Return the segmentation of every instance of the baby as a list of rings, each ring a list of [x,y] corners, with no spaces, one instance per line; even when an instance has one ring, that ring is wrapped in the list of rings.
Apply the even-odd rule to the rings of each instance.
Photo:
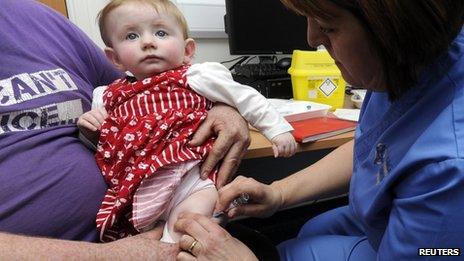
[[[296,150],[296,143],[291,133],[292,128],[255,89],[234,82],[229,71],[219,63],[190,64],[196,48],[195,41],[188,37],[188,28],[184,17],[174,4],[167,0],[114,0],[109,2],[99,14],[99,23],[102,38],[106,45],[105,54],[121,71],[128,71],[135,77],[117,80],[106,88],[97,88],[94,92],[93,109],[80,117],[78,123],[81,133],[90,140],[96,139],[100,133],[97,149],[96,160],[109,187],[96,218],[101,241],[108,241],[151,229],[158,220],[166,220],[162,241],[177,242],[180,236],[172,229],[179,213],[187,211],[211,216],[217,197],[217,191],[214,185],[214,172],[207,181],[200,179],[199,165],[211,148],[213,139],[198,147],[189,146],[188,141],[201,123],[214,102],[221,102],[235,107],[248,122],[263,133],[272,142],[275,156],[292,156]]]

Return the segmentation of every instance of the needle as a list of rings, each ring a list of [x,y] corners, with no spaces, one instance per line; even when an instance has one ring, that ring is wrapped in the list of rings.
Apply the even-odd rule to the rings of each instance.
[[[213,214],[213,218],[218,218],[224,215],[232,209],[237,207],[248,203],[250,198],[249,194],[245,193],[242,193],[241,195],[233,200],[228,207],[228,208],[223,211],[218,212]]]

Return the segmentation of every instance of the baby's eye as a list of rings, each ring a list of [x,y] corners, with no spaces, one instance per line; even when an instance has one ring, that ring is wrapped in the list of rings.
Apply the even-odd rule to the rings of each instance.
[[[155,35],[162,38],[167,36],[168,35],[167,32],[164,31],[164,30],[160,30],[156,32]]]
[[[128,33],[125,38],[127,40],[134,40],[138,38],[139,36],[135,33]]]

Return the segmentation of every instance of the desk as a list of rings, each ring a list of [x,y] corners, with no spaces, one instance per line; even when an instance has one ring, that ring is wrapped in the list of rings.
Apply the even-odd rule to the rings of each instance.
[[[299,144],[298,152],[303,151],[309,151],[325,149],[335,148],[353,139],[354,135],[354,130],[349,132],[345,133],[324,139],[319,140],[314,142]],[[251,143],[244,158],[247,159],[265,157],[273,155],[272,145],[263,135],[258,132],[254,130],[250,130]]]
[[[349,132],[313,142],[301,144],[299,144],[298,152],[305,151],[309,151],[325,149],[330,149],[335,148],[353,139],[354,135],[354,131]],[[260,158],[261,157],[273,156],[273,152],[271,143],[261,134],[254,130],[250,130],[251,143],[245,156],[244,159]],[[354,108],[349,95],[345,95],[344,108]]]

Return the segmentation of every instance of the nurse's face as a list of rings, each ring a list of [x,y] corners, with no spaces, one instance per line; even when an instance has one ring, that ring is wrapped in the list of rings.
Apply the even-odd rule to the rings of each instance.
[[[321,1],[324,9],[333,14],[334,18],[324,20],[317,17],[307,17],[307,38],[309,45],[314,46],[324,45],[327,50],[335,61],[336,64],[340,70],[344,79],[353,86],[366,88],[370,90],[381,91],[385,91],[385,83],[382,72],[381,64],[377,54],[370,46],[370,40],[366,31],[359,20],[351,13],[337,6],[329,1]]]

